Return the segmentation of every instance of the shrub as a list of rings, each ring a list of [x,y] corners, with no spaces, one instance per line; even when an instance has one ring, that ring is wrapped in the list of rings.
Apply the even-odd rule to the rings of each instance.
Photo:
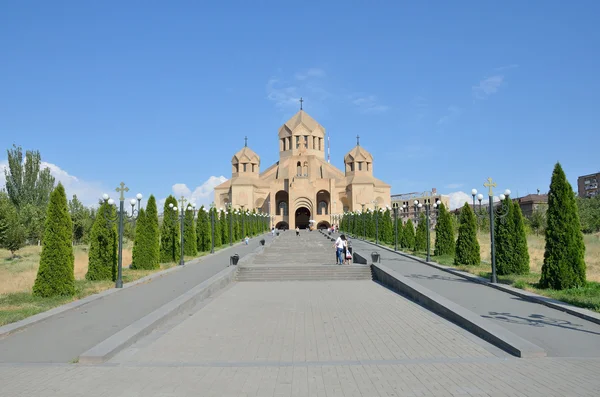
[[[460,221],[458,233],[458,238],[456,244],[454,261],[455,265],[480,265],[480,247],[478,242],[476,233],[477,227],[475,216],[469,205],[466,202],[460,213]]]
[[[578,287],[585,285],[586,279],[586,266],[584,260],[585,249],[578,212],[576,205],[574,193],[561,166],[558,162],[554,169],[548,195],[547,226],[545,232],[545,239],[546,243],[540,285],[545,288],[549,287],[557,290]]]
[[[438,256],[445,255],[454,255],[455,251],[455,246],[454,229],[452,223],[451,215],[445,208],[444,204],[440,204],[438,211],[438,215],[437,222],[435,227],[436,235],[434,255]]]
[[[113,206],[104,201],[101,205],[96,216],[90,235],[90,243],[88,269],[86,276],[86,280],[116,280],[116,274],[118,257],[117,254],[118,245],[117,238],[118,238],[116,222],[108,221],[116,216],[116,212]]]
[[[42,249],[39,268],[33,288],[33,295],[45,297],[65,295],[69,296],[75,294],[74,261],[74,257],[72,245],[72,222],[68,210],[66,194],[63,186],[59,183],[57,187],[52,191],[47,209],[45,227],[42,242]]]

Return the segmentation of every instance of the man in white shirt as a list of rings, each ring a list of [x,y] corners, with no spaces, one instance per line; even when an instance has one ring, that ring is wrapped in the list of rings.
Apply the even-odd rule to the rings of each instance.
[[[334,244],[334,246],[336,249],[336,264],[342,265],[343,264],[344,258],[342,257],[343,253],[344,243],[345,239],[345,235],[341,234],[336,240]]]

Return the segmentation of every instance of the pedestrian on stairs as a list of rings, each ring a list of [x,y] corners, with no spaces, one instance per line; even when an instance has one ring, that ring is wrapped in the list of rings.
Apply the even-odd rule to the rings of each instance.
[[[300,230],[298,226],[296,228],[296,236],[299,236],[300,232]]]
[[[344,251],[345,241],[346,240],[345,235],[341,234],[336,240],[334,244],[334,248],[336,249],[336,264],[341,266],[344,262],[343,251]]]

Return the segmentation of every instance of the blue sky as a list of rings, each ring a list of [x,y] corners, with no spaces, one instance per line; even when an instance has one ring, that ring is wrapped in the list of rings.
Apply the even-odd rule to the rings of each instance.
[[[600,2],[593,1],[415,2],[369,1],[344,2],[284,1],[161,2],[157,1],[89,2],[56,0],[0,3],[0,146],[4,149],[15,143],[26,149],[38,149],[67,187],[90,204],[100,192],[113,189],[123,179],[132,190],[162,198],[173,192],[195,191],[197,202],[210,202],[210,188],[220,176],[230,177],[230,157],[242,147],[247,134],[250,146],[261,156],[263,170],[278,159],[277,128],[298,110],[298,97],[304,97],[304,109],[321,123],[330,135],[332,164],[342,168],[344,154],[354,146],[359,133],[362,145],[373,154],[375,175],[392,185],[392,194],[436,189],[457,197],[475,187],[481,191],[486,178],[491,175],[499,185],[521,195],[547,190],[554,162],[560,161],[573,185],[578,175],[600,171],[599,29]]]

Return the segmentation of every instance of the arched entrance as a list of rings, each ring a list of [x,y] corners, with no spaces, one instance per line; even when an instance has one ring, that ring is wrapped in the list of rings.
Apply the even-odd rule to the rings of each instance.
[[[289,224],[287,222],[283,221],[279,222],[278,222],[275,227],[278,230],[288,230],[289,228]]]
[[[330,227],[330,226],[329,222],[325,221],[318,222],[317,229],[329,229]]]
[[[310,216],[311,214],[309,209],[305,207],[301,207],[296,210],[295,215],[295,225],[301,229],[308,229],[310,224],[309,222],[310,220]]]

